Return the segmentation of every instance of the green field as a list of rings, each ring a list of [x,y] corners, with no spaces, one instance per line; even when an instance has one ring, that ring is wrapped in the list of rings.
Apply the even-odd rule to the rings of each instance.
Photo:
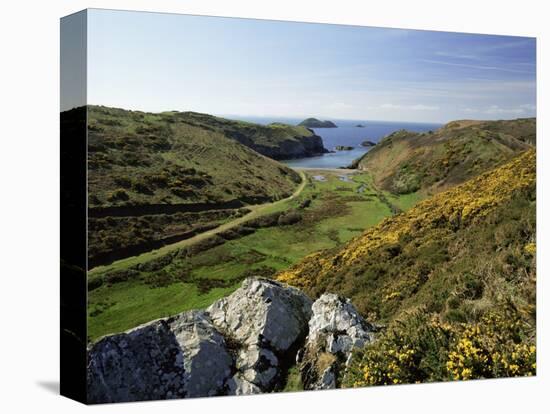
[[[336,170],[307,171],[305,187],[293,198],[252,211],[256,217],[280,211],[291,210],[300,212],[301,221],[290,225],[280,225],[257,229],[254,233],[237,238],[200,252],[190,257],[175,257],[161,268],[147,269],[147,263],[170,252],[174,253],[182,245],[166,246],[158,251],[119,261],[110,266],[93,269],[89,274],[90,283],[104,277],[114,270],[119,272],[134,267],[140,263],[145,266],[122,280],[112,280],[90,291],[88,296],[89,306],[88,333],[90,341],[104,335],[126,330],[148,321],[194,308],[204,308],[219,298],[228,295],[237,288],[245,277],[255,275],[271,276],[276,272],[287,268],[309,254],[321,250],[335,247],[362,233],[363,230],[376,224],[389,215],[396,209],[407,210],[419,197],[413,195],[395,196],[379,191],[373,186],[371,177],[364,173],[340,172]],[[324,176],[324,181],[315,180],[314,176]]]

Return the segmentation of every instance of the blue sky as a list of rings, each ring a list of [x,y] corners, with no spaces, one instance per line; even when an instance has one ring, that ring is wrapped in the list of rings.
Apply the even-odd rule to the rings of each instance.
[[[311,116],[323,118],[432,122],[445,122],[456,119],[506,119],[535,115],[536,95],[536,40],[531,38],[299,23],[100,10],[91,10],[88,15],[88,102],[144,111],[187,110],[223,115],[292,117],[297,118]]]

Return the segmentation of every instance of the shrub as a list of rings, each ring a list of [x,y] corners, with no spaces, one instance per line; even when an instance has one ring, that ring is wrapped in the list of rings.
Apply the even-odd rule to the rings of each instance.
[[[219,236],[225,239],[226,240],[231,240],[236,239],[253,233],[257,230],[255,229],[244,225],[240,225],[233,228],[219,233]]]
[[[132,189],[137,192],[139,193],[151,195],[153,194],[153,192],[145,183],[141,182],[134,182],[132,186]]]
[[[133,269],[128,269],[124,270],[113,271],[105,274],[104,278],[106,283],[111,284],[123,282],[128,280],[139,276],[139,272]]]
[[[392,323],[392,327],[378,337],[376,342],[367,346],[356,354],[344,379],[344,385],[350,387],[452,380],[460,380],[517,376],[530,376],[536,374],[536,352],[533,329],[512,306],[503,311],[491,311],[478,322],[470,323],[443,323],[437,315],[428,315],[422,312],[410,315],[404,321]]]
[[[299,213],[294,211],[291,211],[287,213],[282,215],[278,217],[277,224],[280,225],[290,225],[295,224],[301,221],[303,216]]]
[[[88,285],[88,291],[92,291],[98,288],[103,285],[103,278],[101,277],[97,277],[93,278],[88,278],[87,287]]]
[[[445,374],[444,366],[446,361],[444,352],[441,350],[448,348],[453,334],[450,324],[441,324],[436,317],[423,312],[419,312],[408,316],[404,321],[395,324],[377,338],[376,342],[366,347],[354,356],[354,360],[344,381],[344,385],[354,387],[370,385],[383,385],[420,382],[441,379]]]
[[[310,199],[306,199],[300,203],[299,207],[300,209],[304,209],[310,206],[312,200]]]
[[[194,191],[187,187],[171,187],[170,190],[173,194],[179,197],[184,198],[188,198],[193,196],[194,195]]]
[[[512,377],[514,376],[530,376],[536,374],[536,347],[533,338],[530,333],[532,329],[530,325],[521,319],[515,311],[504,313],[491,313],[484,317],[480,323],[462,326],[462,330],[451,347],[447,357],[446,368],[451,380],[465,380],[475,378]]]
[[[161,269],[161,270],[154,272],[144,278],[145,283],[152,288],[156,288],[165,287],[170,285],[176,282],[179,278],[177,274],[170,272],[166,271],[165,269]]]
[[[263,216],[250,220],[247,224],[249,227],[256,228],[260,228],[269,227],[277,225],[278,221],[279,218],[281,214],[280,212],[275,212],[277,213],[274,213]]]
[[[129,196],[127,192],[123,189],[115,189],[108,197],[108,201],[114,202],[117,201],[125,201],[129,200]]]
[[[130,178],[125,176],[119,176],[114,178],[115,183],[120,186],[125,188],[129,188],[132,186],[132,182]]]

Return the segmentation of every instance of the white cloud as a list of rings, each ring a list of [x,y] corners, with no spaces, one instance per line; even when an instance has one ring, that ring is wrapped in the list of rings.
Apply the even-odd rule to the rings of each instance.
[[[521,114],[525,112],[525,109],[520,107],[514,108],[502,108],[497,105],[492,105],[484,111],[484,113],[491,114]]]
[[[349,109],[354,107],[355,106],[342,102],[335,102],[329,105],[328,106],[329,109],[341,110],[342,109]]]
[[[438,56],[447,57],[458,59],[480,60],[480,57],[472,54],[448,53],[450,52],[437,51],[439,52],[434,53]]]
[[[439,106],[427,105],[420,104],[410,105],[399,105],[390,103],[387,103],[380,105],[381,110],[382,109],[401,109],[408,110],[429,111],[435,111],[440,109]]]
[[[536,105],[530,104],[523,104],[519,106],[521,107],[520,108],[527,110],[532,110],[532,111],[536,110]]]
[[[417,110],[427,110],[431,111],[435,110],[439,110],[439,106],[431,105],[416,104],[411,106],[410,109]]]
[[[515,73],[520,73],[535,74],[535,71],[525,70],[513,69],[500,66],[501,67],[493,66],[479,65],[458,63],[448,62],[436,60],[425,59],[421,59],[422,62],[440,65],[469,68],[480,70],[488,70],[508,72]]]
[[[399,109],[403,107],[400,105],[396,105],[389,103],[384,104],[380,105],[380,108],[385,109]]]
[[[478,114],[487,114],[494,115],[498,114],[507,115],[520,115],[525,114],[536,109],[536,106],[531,104],[524,104],[516,107],[501,107],[497,105],[490,105],[489,107],[481,108],[475,108],[469,107],[461,108],[460,110],[465,113]]]

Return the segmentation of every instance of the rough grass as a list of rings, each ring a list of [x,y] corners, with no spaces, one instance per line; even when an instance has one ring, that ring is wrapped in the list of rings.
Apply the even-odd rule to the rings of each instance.
[[[319,172],[310,172],[308,176],[308,183],[298,198],[269,208],[265,215],[288,210],[300,211],[304,219],[292,225],[279,225],[257,229],[254,233],[223,242],[189,257],[174,257],[162,263],[162,255],[152,256],[137,263],[146,269],[132,272],[127,278],[128,269],[137,266],[135,261],[125,259],[113,266],[94,269],[88,281],[105,280],[102,285],[89,291],[90,314],[89,319],[90,339],[94,340],[99,336],[128,329],[152,319],[193,308],[202,308],[237,288],[244,277],[256,274],[271,276],[277,271],[283,270],[312,253],[320,250],[333,248],[353,238],[369,227],[392,214],[388,206],[377,198],[375,190],[367,186],[361,193],[357,190],[370,180],[362,174],[354,175],[351,182],[343,182],[338,177],[338,173],[324,173],[328,181],[318,182],[310,178]],[[124,275],[121,282],[106,282],[112,273]],[[151,259],[162,264],[150,269]],[[308,207],[300,208],[309,199]]]
[[[298,175],[286,166],[264,156],[228,137],[222,128],[215,126],[225,120],[204,115],[202,122],[191,122],[192,115],[185,113],[147,113],[104,107],[88,106],[89,151],[88,155],[90,208],[100,207],[157,204],[218,203],[229,201],[253,199],[274,200],[285,198],[293,192],[300,180]],[[240,124],[227,121],[237,131]],[[273,137],[272,144],[276,145],[279,141]],[[249,129],[255,124],[245,127]]]
[[[287,376],[286,383],[281,392],[290,392],[303,391],[303,384],[301,378],[301,374],[299,370],[298,366],[295,365],[289,369]]]
[[[226,296],[238,287],[237,285],[225,288],[215,288],[206,293],[200,293],[196,284],[177,282],[164,287],[152,288],[145,283],[134,281],[128,281],[98,288],[89,295],[88,302],[88,339],[94,340],[106,334],[123,331],[149,321],[191,309],[204,308],[220,297]]]
[[[430,194],[442,191],[503,163],[519,153],[535,145],[536,123],[534,118],[505,121],[454,121],[434,132],[416,133],[402,130],[389,135],[358,161],[358,167],[371,172],[377,186],[395,194],[408,194],[420,191]]]
[[[314,297],[326,291],[335,292],[351,298],[358,310],[372,322],[388,326],[387,332],[379,335],[378,340],[361,355],[347,385],[354,386],[378,384],[527,375],[535,374],[535,262],[536,200],[534,151],[528,151],[502,166],[443,193],[421,202],[407,212],[385,220],[342,247],[312,255],[278,276],[280,280],[301,287]]]

